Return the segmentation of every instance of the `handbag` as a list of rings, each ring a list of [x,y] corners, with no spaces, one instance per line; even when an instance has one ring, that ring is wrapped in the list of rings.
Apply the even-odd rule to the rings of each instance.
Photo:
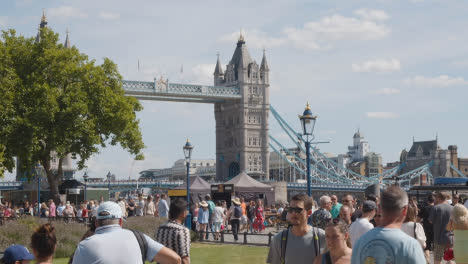
[[[447,247],[445,251],[444,250],[444,254],[443,259],[447,261],[449,261],[453,259],[454,257],[454,253],[452,248],[450,248],[450,244],[452,243],[453,245],[453,235],[451,235],[451,239],[451,243],[449,243],[448,242]]]

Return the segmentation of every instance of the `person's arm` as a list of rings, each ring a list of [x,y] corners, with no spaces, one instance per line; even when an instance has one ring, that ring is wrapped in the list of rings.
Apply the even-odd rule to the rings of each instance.
[[[180,252],[179,253],[181,257],[181,262],[184,264],[190,264],[190,232],[188,229],[184,229],[183,233],[179,233],[179,239],[180,243],[183,243],[180,246],[182,251]]]
[[[164,247],[154,256],[153,261],[154,261],[158,263],[165,264],[181,264],[182,262],[181,258],[172,250],[166,247]]]
[[[314,260],[313,264],[318,264],[322,263],[322,256],[324,255],[321,255],[317,256]]]
[[[266,263],[271,264],[281,264],[281,260],[280,243],[279,239],[277,237],[278,235],[271,240],[271,242],[267,258]],[[280,235],[281,237],[281,232]]]

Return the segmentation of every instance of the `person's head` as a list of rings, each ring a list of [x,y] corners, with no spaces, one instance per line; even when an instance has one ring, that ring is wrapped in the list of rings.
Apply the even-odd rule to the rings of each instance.
[[[53,257],[56,248],[57,240],[55,234],[55,229],[50,223],[46,223],[36,229],[31,238],[31,246],[33,253],[38,261],[49,259]]]
[[[454,205],[459,203],[460,198],[459,194],[455,194],[452,199],[452,202]]]
[[[255,200],[252,199],[250,202],[251,206],[255,206]]]
[[[143,196],[140,192],[140,194],[138,194],[138,200],[141,200],[139,201],[143,200]]]
[[[96,227],[100,227],[102,226],[120,224],[118,225],[122,226],[122,211],[120,207],[117,203],[111,201],[107,201],[102,203],[101,203],[97,211],[96,219],[95,221]]]
[[[389,186],[386,190],[382,192],[380,207],[382,210],[383,221],[390,223],[392,222],[403,223],[407,213],[408,203],[408,196],[406,192],[401,188],[397,186]]]
[[[463,225],[468,223],[468,210],[464,205],[460,204],[456,204],[453,208],[451,214],[451,218],[455,225]]]
[[[325,209],[329,211],[331,210],[332,206],[332,201],[330,197],[326,195],[320,197],[320,207]]]
[[[219,200],[217,201],[216,202],[217,207],[218,206],[222,206],[222,202],[223,201]]]
[[[210,201],[211,199],[211,197],[208,193],[206,196],[205,194],[205,199],[206,201]]]
[[[352,220],[351,219],[351,208],[349,206],[345,205],[343,205],[340,209],[339,214],[339,218],[346,222],[347,224],[351,224]]]
[[[156,198],[156,201],[159,201],[160,199],[160,195],[158,193],[155,198]]]
[[[366,200],[369,200],[374,202],[377,203],[377,197],[373,194],[369,194],[366,196]]]
[[[263,201],[260,199],[258,199],[257,202],[257,206],[261,207],[262,205],[263,207]]]
[[[46,205],[44,201],[42,204],[41,202],[41,208],[44,209],[48,207]]]
[[[444,192],[437,192],[435,195],[435,204],[439,204],[443,203],[447,200],[449,196],[448,193]]]
[[[49,205],[53,203],[53,200],[51,199],[49,199],[48,202]]]
[[[311,210],[312,206],[312,199],[308,196],[305,194],[299,194],[292,197],[290,203],[290,208],[289,206],[288,213],[289,217],[288,218],[290,222],[293,226],[297,226],[306,225],[307,223],[308,211]]]
[[[147,201],[150,202],[154,199],[153,198],[150,194],[147,198]]]
[[[379,207],[376,212],[376,215],[374,216],[374,220],[376,224],[376,227],[378,227],[382,226],[383,222],[382,217],[381,210]]]
[[[404,222],[416,222],[417,212],[417,208],[414,206],[408,206],[407,214],[405,219]]]
[[[161,199],[166,199],[166,194],[161,194]]]
[[[188,214],[187,205],[187,201],[183,199],[177,199],[173,201],[172,201],[170,205],[169,214],[169,219],[172,220],[179,220],[183,221],[186,217]]]
[[[35,257],[29,252],[27,248],[21,245],[14,244],[16,245],[12,245],[5,250],[3,257],[0,261],[0,263],[11,264],[29,264],[31,259],[32,261]]]
[[[337,204],[338,202],[338,200],[336,199],[338,199],[336,195],[331,195],[330,197],[333,205]]]
[[[200,202],[199,204],[203,211],[204,209],[204,211],[208,210],[208,203],[205,201]]]
[[[368,217],[371,219],[375,216],[376,212],[377,206],[375,202],[370,200],[367,200],[363,202],[362,209],[363,215],[364,217]]]
[[[244,197],[240,197],[240,202],[242,203],[246,202],[245,201]]]
[[[435,201],[435,196],[432,194],[430,194],[427,199],[428,204],[433,204]]]
[[[343,249],[347,247],[347,241],[349,237],[349,226],[345,221],[341,220],[340,221],[328,223],[325,229],[326,240],[327,246],[329,250],[338,250]]]
[[[347,205],[348,207],[352,209],[354,205],[354,199],[353,195],[349,194],[347,194],[342,197],[342,203],[343,205]]]

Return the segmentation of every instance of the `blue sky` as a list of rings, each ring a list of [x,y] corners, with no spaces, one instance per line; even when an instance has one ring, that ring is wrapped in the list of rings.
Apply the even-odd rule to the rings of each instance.
[[[438,133],[439,143],[444,149],[451,144],[458,144],[459,156],[468,157],[468,145],[465,132],[468,128],[467,88],[468,82],[468,37],[466,33],[468,1],[444,0],[384,0],[362,1],[356,0],[262,1],[123,1],[111,0],[89,1],[9,0],[0,2],[0,29],[14,28],[22,35],[34,36],[44,7],[51,28],[65,38],[65,32],[68,27],[72,44],[99,62],[105,56],[116,62],[125,80],[151,80],[162,75],[173,82],[212,84],[216,53],[219,52],[222,63],[226,65],[232,56],[240,28],[242,28],[251,56],[259,63],[265,47],[271,72],[271,103],[291,125],[299,129],[298,115],[309,100],[312,109],[319,117],[316,127],[317,140],[331,140],[330,144],[322,145],[320,150],[334,154],[345,153],[358,126],[370,144],[371,150],[381,154],[385,162],[397,160],[402,149],[411,147],[413,135],[416,140],[432,140]],[[200,104],[157,102],[142,102],[145,109],[138,114],[145,143],[146,160],[134,162],[132,157],[119,147],[105,148],[88,162],[88,173],[94,177],[104,177],[109,170],[119,178],[136,177],[141,169],[169,167],[183,155],[182,148],[187,136],[195,146],[193,158],[215,158],[214,114],[212,105]],[[271,118],[271,133],[286,145],[292,146]],[[140,60],[140,72],[136,66]]]

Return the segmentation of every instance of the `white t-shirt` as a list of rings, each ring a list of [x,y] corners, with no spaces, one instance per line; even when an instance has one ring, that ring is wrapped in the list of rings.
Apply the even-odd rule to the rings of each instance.
[[[354,246],[355,242],[364,234],[368,232],[370,230],[374,228],[374,227],[369,221],[367,218],[359,218],[351,224],[349,231],[349,233],[351,241],[351,245]]]
[[[421,224],[420,223],[416,223],[416,229],[415,226],[415,222],[407,222],[402,224],[401,229],[402,231],[411,237],[415,238],[421,245],[423,247],[424,247],[426,240],[426,238],[424,230]]]
[[[222,207],[216,206],[213,211],[213,222],[223,222],[224,218],[224,209]]]

